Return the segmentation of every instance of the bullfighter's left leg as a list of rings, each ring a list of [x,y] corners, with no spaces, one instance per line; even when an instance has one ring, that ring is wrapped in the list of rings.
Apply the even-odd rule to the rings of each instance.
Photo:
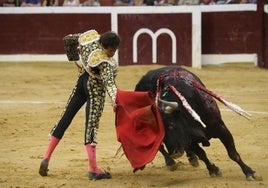
[[[86,119],[85,140],[85,145],[88,157],[89,167],[89,179],[94,179],[94,180],[111,178],[111,177],[110,173],[106,172],[104,172],[97,167],[96,156],[97,135],[98,131],[100,118],[102,114],[104,106],[105,100],[105,91],[104,89],[99,82],[102,82],[95,79],[89,79],[88,87],[89,95],[86,108]]]

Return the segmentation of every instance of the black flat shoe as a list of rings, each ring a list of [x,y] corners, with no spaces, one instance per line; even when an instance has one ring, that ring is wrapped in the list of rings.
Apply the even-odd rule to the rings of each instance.
[[[88,176],[90,180],[95,180],[106,179],[110,179],[111,178],[111,174],[107,172],[106,172],[103,174],[99,174],[91,172],[89,172]]]
[[[47,176],[47,172],[50,170],[48,170],[48,166],[49,162],[48,159],[43,159],[40,165],[39,172],[40,175],[43,176]]]

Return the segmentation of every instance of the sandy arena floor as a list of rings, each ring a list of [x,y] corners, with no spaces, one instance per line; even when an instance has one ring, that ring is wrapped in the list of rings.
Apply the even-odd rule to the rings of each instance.
[[[84,107],[79,111],[53,155],[50,164],[49,177],[41,177],[38,173],[39,165],[48,143],[50,130],[58,120],[75,82],[78,74],[74,65],[68,62],[48,63],[41,62],[29,63],[1,63],[0,65],[0,123],[1,129],[0,136],[1,140],[0,153],[0,187],[7,188],[28,188],[85,187],[110,188],[175,187],[222,188],[247,188],[268,187],[268,70],[261,69],[249,64],[232,64],[217,66],[206,66],[200,70],[188,68],[199,76],[209,89],[215,92],[224,98],[237,104],[254,115],[250,121],[230,111],[223,105],[219,104],[224,120],[234,137],[237,149],[245,162],[263,177],[263,181],[247,181],[239,166],[229,159],[223,145],[217,140],[211,140],[211,147],[205,149],[209,158],[223,171],[223,177],[211,178],[202,161],[197,169],[189,165],[185,156],[179,159],[180,167],[175,171],[170,173],[165,166],[162,156],[158,153],[153,162],[147,165],[144,170],[133,173],[130,164],[125,157],[115,156],[116,151],[120,145],[116,138],[114,123],[114,116],[111,106],[107,103],[102,119],[99,134],[99,144],[97,149],[98,165],[111,171],[113,178],[109,180],[91,181],[87,179],[87,158],[83,143],[84,129]],[[117,81],[119,88],[132,91],[139,78],[149,70],[159,67],[155,65],[145,66],[136,66],[120,66]]]

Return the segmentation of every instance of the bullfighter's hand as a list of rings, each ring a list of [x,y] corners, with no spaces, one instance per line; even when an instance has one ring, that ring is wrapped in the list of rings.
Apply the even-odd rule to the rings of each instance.
[[[112,101],[112,104],[111,104],[113,108],[113,111],[116,112],[117,105],[115,101]]]

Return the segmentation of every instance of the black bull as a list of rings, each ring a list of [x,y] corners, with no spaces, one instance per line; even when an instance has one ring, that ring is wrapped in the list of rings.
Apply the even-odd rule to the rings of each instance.
[[[160,147],[160,152],[164,155],[167,166],[172,167],[177,166],[173,158],[177,155],[182,155],[185,150],[187,154],[188,159],[192,165],[198,165],[197,157],[205,163],[210,175],[213,176],[221,176],[221,172],[219,168],[208,159],[206,153],[199,144],[200,142],[204,146],[210,146],[209,139],[214,138],[219,138],[227,150],[229,157],[239,165],[248,180],[262,180],[262,177],[257,174],[254,170],[244,163],[236,149],[233,137],[223,121],[221,117],[220,111],[214,99],[206,93],[193,86],[192,82],[197,82],[204,86],[200,79],[195,75],[187,70],[176,66],[168,66],[147,72],[136,85],[135,91],[150,91],[164,101],[177,102],[178,106],[175,110],[169,113],[164,113],[162,102],[159,101],[159,105],[164,123],[166,133],[163,142],[165,144]],[[194,111],[200,116],[201,120],[205,123],[206,127],[201,126],[199,122],[194,119],[182,104],[181,102],[171,89],[169,85],[174,86],[188,102]],[[165,150],[164,145],[167,147],[168,152]]]

